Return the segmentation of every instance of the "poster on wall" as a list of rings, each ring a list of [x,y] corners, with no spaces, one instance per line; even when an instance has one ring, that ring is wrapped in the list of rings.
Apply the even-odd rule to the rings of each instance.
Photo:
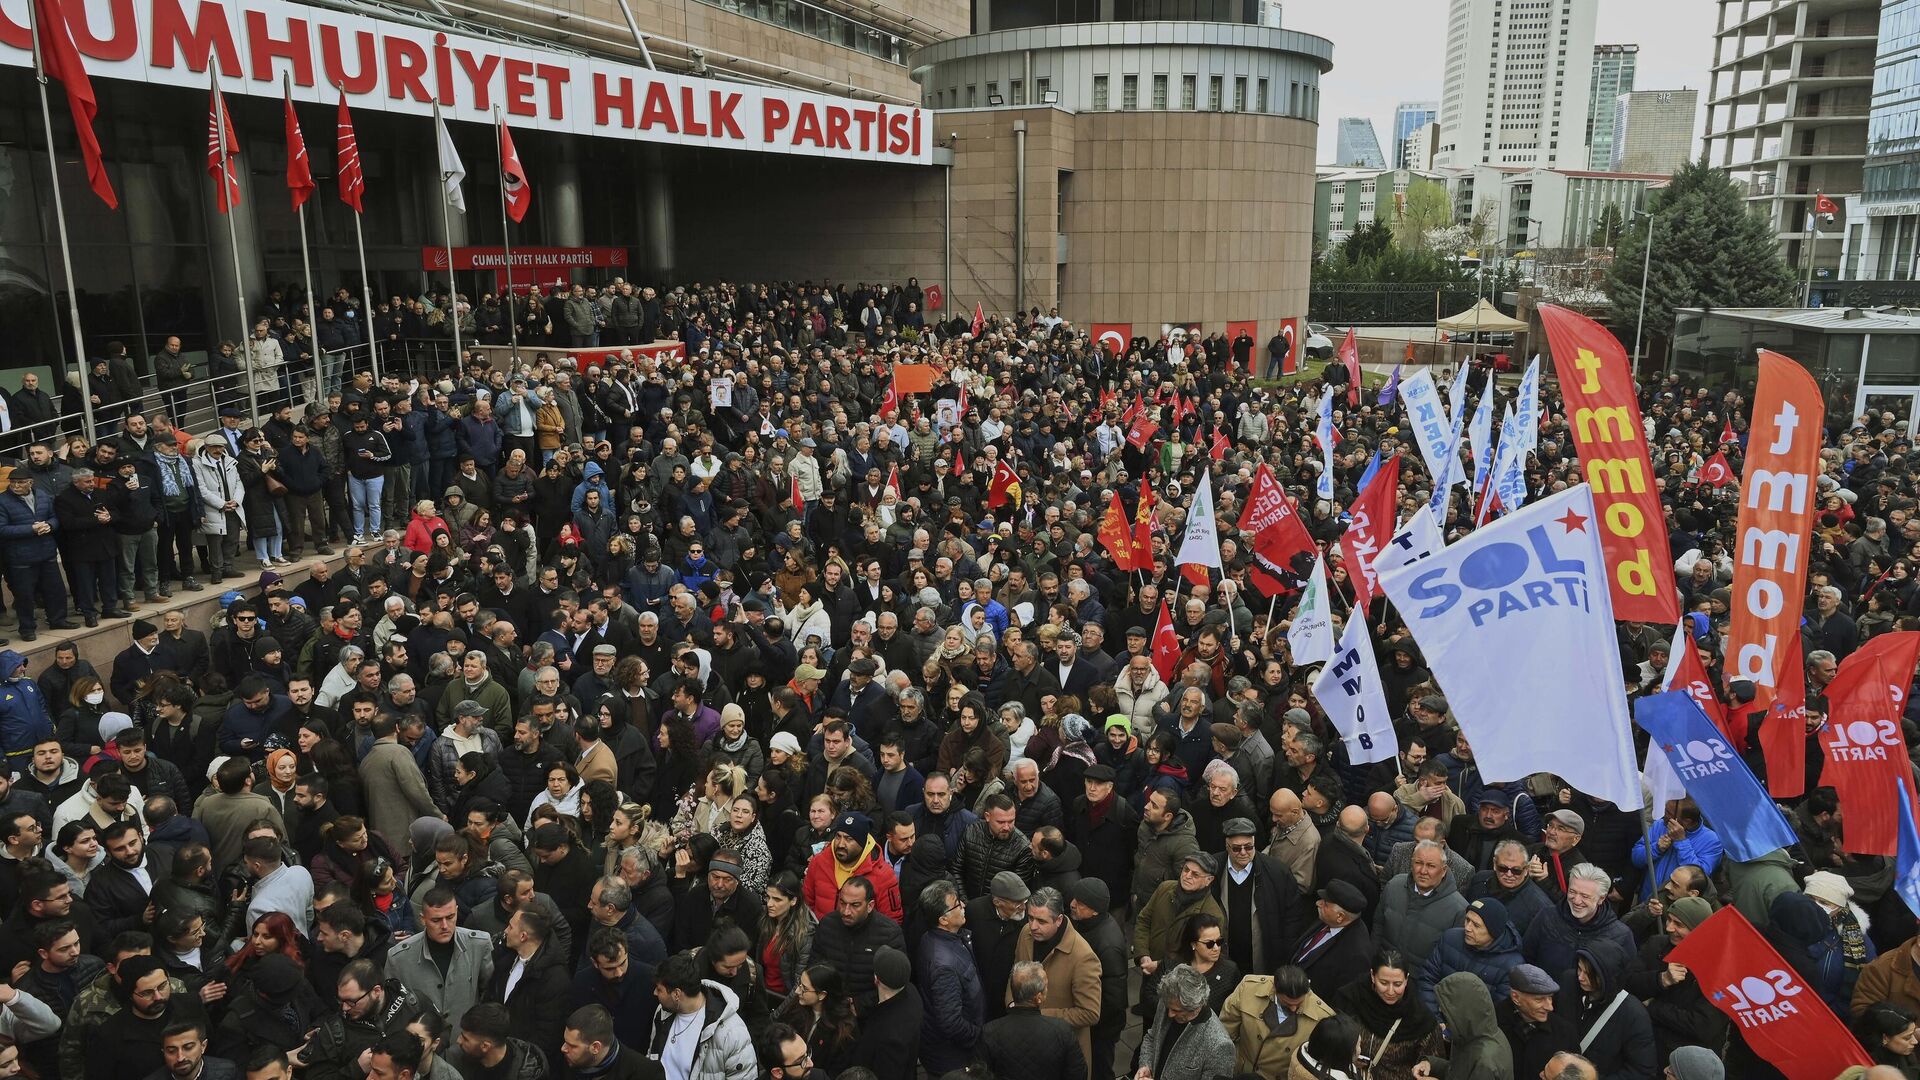
[[[1293,375],[1299,368],[1300,351],[1302,344],[1299,332],[1300,320],[1297,316],[1281,320],[1280,334],[1286,340],[1287,348],[1282,369],[1282,375]]]
[[[1226,334],[1230,350],[1233,342],[1237,341],[1243,331],[1253,342],[1253,347],[1248,354],[1248,376],[1256,374],[1257,359],[1260,349],[1257,320],[1240,320],[1226,323]]]

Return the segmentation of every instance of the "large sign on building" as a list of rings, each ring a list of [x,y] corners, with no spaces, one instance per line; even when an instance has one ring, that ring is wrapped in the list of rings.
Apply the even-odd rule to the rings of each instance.
[[[333,105],[343,92],[351,108],[429,117],[436,102],[449,120],[489,123],[497,107],[510,125],[589,136],[858,160],[932,164],[931,114],[917,108],[659,72],[615,61],[552,52],[276,0],[64,0],[80,52],[93,76],[204,90],[213,64],[226,92],[278,98],[288,74],[296,101]],[[30,67],[27,0],[0,0],[0,65]]]

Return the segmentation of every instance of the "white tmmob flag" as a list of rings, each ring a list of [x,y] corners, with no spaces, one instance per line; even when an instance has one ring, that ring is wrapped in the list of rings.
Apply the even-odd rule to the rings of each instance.
[[[1209,471],[1202,469],[1187,518],[1184,537],[1175,566],[1198,565],[1221,569],[1220,550]]]
[[[1389,760],[1398,754],[1398,745],[1376,661],[1366,618],[1349,618],[1335,654],[1313,683],[1313,693],[1342,737],[1351,763],[1357,765]]]
[[[1293,662],[1297,666],[1326,662],[1334,656],[1334,635],[1331,619],[1331,610],[1324,554],[1318,558],[1286,633]],[[1364,614],[1359,622],[1365,623]]]

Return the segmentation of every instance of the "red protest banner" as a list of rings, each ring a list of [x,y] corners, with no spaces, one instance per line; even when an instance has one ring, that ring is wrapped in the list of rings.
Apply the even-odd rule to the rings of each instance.
[[[1349,525],[1339,542],[1356,595],[1353,607],[1364,615],[1375,596],[1381,595],[1373,565],[1374,558],[1391,538],[1397,526],[1395,514],[1399,484],[1400,456],[1396,453],[1383,464],[1365,490],[1361,492],[1352,505]]]
[[[1667,962],[1685,967],[1710,1002],[1731,1019],[1736,1036],[1745,1040],[1756,1056],[1778,1069],[1789,1080],[1828,1080],[1851,1064],[1868,1065],[1872,1061],[1846,1026],[1738,910],[1729,904],[1704,921],[1667,955]]]

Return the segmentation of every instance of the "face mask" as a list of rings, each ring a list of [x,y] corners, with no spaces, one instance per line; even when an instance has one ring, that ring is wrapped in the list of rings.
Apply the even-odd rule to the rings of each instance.
[[[88,694],[85,699],[88,704],[97,705],[104,702],[105,695],[104,691],[95,691]]]

